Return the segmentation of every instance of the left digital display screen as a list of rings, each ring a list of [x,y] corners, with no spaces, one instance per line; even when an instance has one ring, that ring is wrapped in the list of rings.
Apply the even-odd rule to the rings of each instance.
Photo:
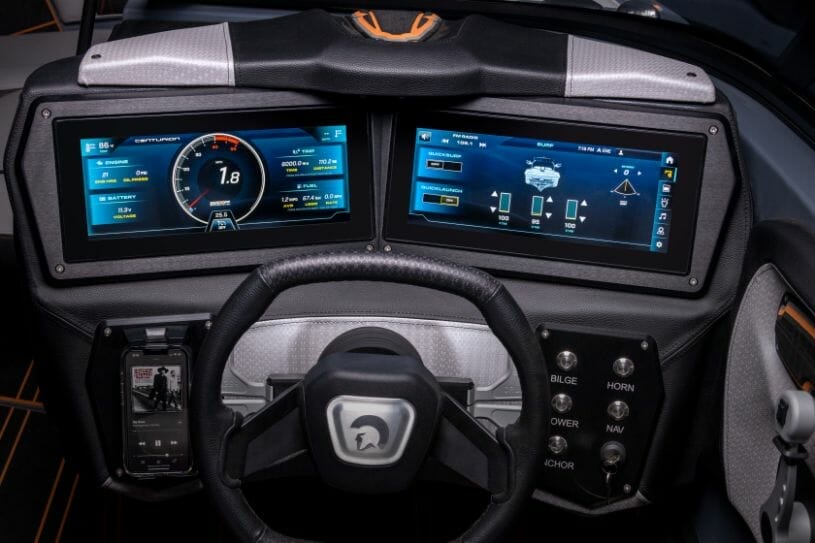
[[[344,125],[321,126],[224,131],[142,134],[119,137],[96,137],[80,139],[87,233],[88,238],[127,238],[204,232],[216,235],[220,232],[274,228],[301,223],[346,221],[350,213],[347,141],[348,127]]]

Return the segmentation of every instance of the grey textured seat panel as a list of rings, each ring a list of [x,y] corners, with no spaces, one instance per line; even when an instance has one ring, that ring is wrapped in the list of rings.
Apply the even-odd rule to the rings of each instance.
[[[730,501],[749,526],[757,540],[761,540],[760,523],[760,507],[770,494],[774,484],[779,453],[772,441],[775,435],[775,407],[781,392],[796,388],[776,352],[775,341],[775,324],[778,309],[785,293],[790,289],[774,266],[766,264],[757,271],[747,288],[737,315],[729,348],[725,386],[723,433],[723,456],[727,493]],[[814,438],[805,445],[810,452],[815,445]],[[811,455],[807,463],[813,468],[815,460]]]

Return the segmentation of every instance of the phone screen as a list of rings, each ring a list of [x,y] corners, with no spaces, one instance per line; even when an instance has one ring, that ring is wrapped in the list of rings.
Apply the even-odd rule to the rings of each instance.
[[[124,377],[124,462],[127,473],[137,475],[171,473],[175,474],[189,472],[191,465],[187,414],[188,356],[183,349],[170,349],[160,353],[148,353],[138,350],[130,350],[125,354],[123,371]]]

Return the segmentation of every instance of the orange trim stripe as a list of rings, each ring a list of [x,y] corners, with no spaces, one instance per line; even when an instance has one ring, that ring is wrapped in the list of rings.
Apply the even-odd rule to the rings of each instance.
[[[23,380],[20,385],[17,393],[14,399],[20,399],[23,392],[30,376],[33,366],[33,359],[28,366],[25,374]],[[14,406],[9,411],[7,415],[3,425],[0,429],[0,440],[1,440],[7,428],[11,418],[14,412]]]
[[[780,316],[787,314],[805,331],[815,340],[815,327],[806,316],[799,311],[794,307],[788,304],[780,310]]]
[[[0,487],[3,483],[14,456],[21,437],[27,425],[31,412],[32,411],[26,411],[25,416],[18,431],[6,461],[3,469],[0,473]],[[37,387],[34,397],[35,402],[39,396],[40,391]]]
[[[55,543],[59,543],[61,539],[66,522],[71,508],[78,484],[79,478],[79,474],[76,474],[74,478],[70,493],[64,510],[62,516],[57,533],[55,537]]]
[[[55,494],[62,476],[65,463],[64,457],[60,462],[58,470],[53,483],[44,509],[41,518],[35,537],[34,543],[39,543],[52,505]]]
[[[56,24],[54,21],[49,21],[44,23],[39,24],[17,31],[11,34],[13,36],[17,36],[35,32],[39,30],[53,26]]]
[[[45,3],[51,15],[53,23],[58,27],[58,31],[62,32],[63,28],[62,24],[58,16],[58,14],[51,0],[44,0]]]
[[[0,395],[0,406],[5,406],[10,407],[13,409],[17,408],[22,409],[29,409],[40,410],[44,409],[44,404],[41,402],[37,402],[29,400],[18,399]]]

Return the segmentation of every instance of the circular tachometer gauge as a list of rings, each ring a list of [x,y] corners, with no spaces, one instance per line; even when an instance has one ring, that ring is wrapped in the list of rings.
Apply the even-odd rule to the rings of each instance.
[[[201,223],[208,224],[212,211],[231,211],[237,223],[244,220],[253,212],[262,199],[265,187],[265,171],[260,157],[255,149],[243,139],[226,133],[213,133],[198,137],[185,146],[178,155],[173,166],[172,181],[175,197],[182,210],[193,219]]]

